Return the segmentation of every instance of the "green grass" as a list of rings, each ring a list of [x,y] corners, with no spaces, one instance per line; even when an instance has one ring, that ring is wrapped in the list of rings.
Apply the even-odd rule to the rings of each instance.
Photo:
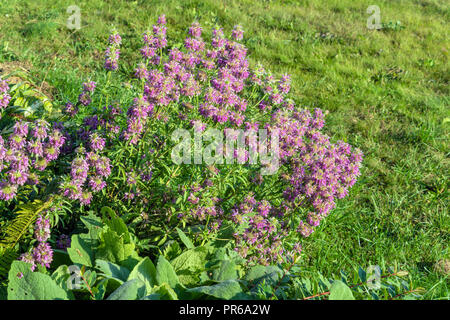
[[[122,71],[131,72],[140,44],[140,36],[145,29],[153,24],[159,14],[165,13],[168,19],[168,38],[182,41],[188,26],[196,18],[207,30],[217,23],[229,32],[235,24],[241,24],[246,32],[243,43],[248,47],[251,63],[260,62],[277,74],[286,72],[292,74],[294,98],[299,105],[321,108],[328,111],[326,130],[333,139],[342,139],[362,149],[365,155],[362,176],[346,198],[313,236],[301,262],[306,274],[317,269],[326,275],[337,274],[340,269],[352,270],[359,265],[365,267],[376,264],[395,265],[410,272],[413,283],[426,289],[424,299],[450,299],[448,273],[436,271],[433,266],[438,261],[450,259],[448,248],[450,220],[448,210],[449,188],[449,49],[448,26],[450,7],[445,0],[377,1],[384,28],[378,31],[366,29],[367,8],[373,2],[352,0],[254,1],[133,1],[82,1],[81,8],[82,29],[74,32],[66,28],[67,8],[74,1],[29,1],[3,0],[0,5],[0,63],[14,61],[27,62],[32,66],[30,72],[37,79],[47,82],[56,101],[63,103],[68,98],[75,99],[83,81],[103,66],[103,52],[111,26],[115,25],[123,37],[121,64]]]

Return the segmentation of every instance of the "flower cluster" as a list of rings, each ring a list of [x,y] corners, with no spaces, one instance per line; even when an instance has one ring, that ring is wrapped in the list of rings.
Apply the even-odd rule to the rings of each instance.
[[[344,197],[358,176],[362,158],[360,150],[352,151],[350,146],[343,142],[333,143],[320,131],[324,125],[324,114],[317,108],[312,115],[307,109],[299,109],[288,96],[291,86],[291,78],[286,73],[278,80],[260,65],[250,72],[245,47],[234,41],[242,40],[244,30],[239,26],[235,27],[231,35],[232,40],[226,39],[221,28],[214,29],[210,50],[202,39],[202,27],[195,21],[189,29],[189,35],[184,42],[185,52],[175,48],[169,50],[166,62],[162,55],[156,60],[164,66],[163,71],[142,69],[135,71],[145,82],[144,96],[129,109],[128,128],[124,136],[134,143],[138,142],[149,114],[146,110],[168,105],[172,102],[181,103],[189,112],[178,115],[181,120],[187,121],[198,130],[203,131],[206,127],[197,115],[207,122],[234,127],[245,126],[246,130],[264,128],[270,133],[278,132],[280,140],[280,158],[283,165],[282,179],[284,186],[280,194],[284,199],[282,205],[275,205],[264,199],[257,201],[250,196],[226,215],[219,201],[214,201],[214,197],[201,195],[210,193],[202,186],[194,186],[183,191],[189,193],[186,199],[191,209],[186,213],[177,215],[186,221],[209,221],[212,229],[218,228],[224,219],[230,219],[237,225],[245,224],[244,231],[236,234],[236,250],[251,261],[266,264],[282,261],[284,255],[293,253],[283,248],[282,238],[296,232],[305,237],[309,236],[335,206],[336,200]],[[156,50],[147,48],[141,51],[146,59],[155,58]],[[248,155],[245,150],[235,150],[235,157],[246,159]],[[194,107],[189,101],[194,97],[200,97],[198,105]],[[259,121],[254,121],[254,106],[260,114]],[[257,103],[250,106],[253,94],[258,94]],[[298,253],[302,250],[298,242],[293,250]],[[257,184],[262,184],[265,180],[260,176]],[[147,43],[150,38],[147,34],[144,39]],[[154,30],[159,30],[159,26],[155,26]]]
[[[236,249],[241,255],[261,264],[276,263],[282,261],[285,251],[282,245],[281,239],[294,231],[307,238],[336,205],[336,200],[344,197],[348,194],[348,190],[356,181],[362,161],[362,153],[358,150],[352,151],[349,145],[341,141],[334,144],[330,142],[328,137],[320,132],[324,124],[324,115],[320,109],[316,109],[312,115],[308,110],[300,110],[292,112],[292,108],[289,102],[272,113],[270,122],[266,123],[265,127],[271,132],[275,130],[279,131],[280,147],[280,159],[284,165],[285,170],[281,176],[285,184],[282,195],[284,199],[283,203],[278,206],[270,205],[268,201],[262,200],[258,203],[252,199],[247,199],[233,210],[232,216],[235,223],[239,225],[245,222],[248,226],[244,232],[236,234]]]
[[[49,130],[49,124],[43,120],[37,120],[33,123],[22,121],[16,122],[13,128],[13,132],[6,142],[0,135],[0,199],[7,201],[13,199],[16,195],[20,187],[26,184],[34,185],[39,183],[39,173],[45,170],[50,163],[58,158],[61,148],[65,142],[65,138],[58,129]]]
[[[135,98],[132,106],[128,109],[127,116],[128,116],[127,123],[127,128],[125,132],[123,132],[123,138],[128,141],[132,144],[136,144],[144,131],[147,122],[148,116],[152,114],[153,110],[153,105],[149,103],[145,97]]]
[[[244,33],[241,26],[235,26],[228,39],[220,27],[213,28],[211,42],[203,40],[203,29],[197,21],[191,24],[183,46],[168,47],[165,16],[161,16],[151,30],[143,34],[144,45],[140,50],[142,58],[134,71],[133,94],[123,109],[117,101],[103,108],[92,109],[70,136],[74,149],[65,155],[70,164],[60,186],[61,193],[68,199],[93,206],[93,194],[131,203],[144,222],[155,219],[156,224],[180,223],[205,227],[195,236],[212,238],[225,223],[234,229],[234,249],[250,263],[271,264],[298,256],[302,250],[303,238],[310,236],[341,199],[347,195],[360,173],[362,152],[341,141],[334,143],[323,132],[325,116],[321,109],[309,110],[298,107],[290,97],[291,77],[285,74],[278,78],[260,65],[250,69],[246,48],[238,42],[243,39]],[[210,127],[223,130],[228,135],[234,129],[256,130],[265,128],[268,133],[266,143],[270,143],[275,135],[279,138],[279,168],[274,179],[255,173],[268,164],[248,164],[238,166],[216,164],[203,168],[192,166],[181,166],[172,171],[166,157],[171,152],[167,129],[185,126],[200,134]],[[33,180],[34,176],[19,168],[30,166],[37,170],[55,157],[49,146],[56,146],[57,137],[48,137],[41,132],[32,135],[35,140],[25,142],[29,128],[23,123],[17,123],[7,143],[0,139],[0,167],[8,169],[0,185],[0,199],[9,199],[17,187]],[[121,38],[117,31],[110,35],[105,64],[106,70],[116,70]],[[76,106],[68,103],[64,110],[72,116],[76,115],[79,105],[89,105],[97,83],[91,81],[84,84]],[[231,154],[241,162],[247,162],[251,151],[241,147]],[[41,243],[45,242],[48,230],[43,221],[36,237]],[[32,255],[33,261],[43,261],[47,249],[44,244],[38,246],[40,255]],[[55,126],[54,130],[63,142],[66,137],[62,127]],[[61,237],[57,247],[68,247],[68,237]],[[257,146],[248,136],[245,143],[254,150]],[[108,183],[109,192],[99,192],[105,189],[109,175],[114,183]],[[22,260],[31,261],[29,255],[23,255]],[[108,83],[115,75],[108,72]],[[25,161],[20,150],[27,150]],[[112,167],[112,163],[119,163],[121,167]]]
[[[258,263],[264,265],[280,262],[284,256],[285,250],[282,244],[282,239],[287,236],[288,232],[280,226],[278,217],[275,215],[271,205],[267,200],[256,201],[253,194],[249,194],[239,205],[232,209],[231,220],[238,226],[244,226],[242,234],[238,232],[234,234],[235,240],[235,250],[244,258],[248,258],[248,263]]]
[[[51,247],[47,241],[50,237],[50,220],[42,215],[39,215],[37,220],[35,224],[35,231],[34,235],[36,240],[38,241],[38,245],[34,248],[32,252],[28,252],[23,254],[18,259],[25,262],[31,264],[31,270],[33,271],[39,263],[41,266],[49,268],[51,263],[53,260],[53,251]]]
[[[57,248],[65,250],[71,246],[71,240],[69,236],[65,234],[61,234],[59,238],[57,239],[56,244]]]
[[[88,151],[83,147],[78,147],[76,157],[72,160],[71,167],[70,176],[66,176],[60,187],[65,197],[74,200],[78,200],[85,205],[89,205],[92,199],[93,193],[98,192],[106,187],[106,183],[105,179],[111,174],[111,166],[109,158],[100,154],[105,144],[105,140],[97,133],[92,133],[90,136],[90,151]]]
[[[220,206],[222,198],[221,200],[215,192],[212,172],[209,172],[207,178],[200,182],[194,182],[187,186],[180,186],[180,192],[188,194],[187,198],[187,202],[189,202],[189,209],[186,213],[178,215],[178,218],[189,223],[199,222],[203,223],[209,219],[213,219],[214,223],[208,226],[211,232],[217,231],[217,229],[221,226],[224,215],[224,211]]]
[[[81,94],[79,95],[78,100],[79,103],[84,106],[88,106],[92,101],[91,97],[95,90],[96,84],[96,83],[92,81],[88,81],[90,82],[83,83],[83,90]],[[67,104],[66,107],[67,109]]]
[[[0,112],[3,108],[4,110],[8,105],[11,99],[11,97],[8,92],[9,92],[10,89],[6,80],[0,80]],[[1,119],[1,114],[0,117]]]
[[[113,70],[117,70],[118,66],[118,62],[120,54],[121,36],[114,30],[111,34],[108,40],[109,41],[109,45],[106,50],[105,55],[105,60],[104,65],[105,69],[115,71]]]
[[[283,246],[283,239],[293,234],[299,234],[304,237],[308,237],[336,205],[336,200],[344,197],[358,176],[362,158],[360,150],[352,151],[348,144],[341,142],[334,144],[320,131],[324,125],[324,115],[320,109],[310,111],[298,108],[288,96],[291,86],[291,77],[286,74],[277,79],[260,65],[250,71],[246,48],[237,42],[243,38],[243,28],[236,25],[231,34],[231,39],[226,38],[221,28],[213,29],[210,47],[202,39],[203,29],[197,21],[190,26],[183,50],[174,47],[164,52],[167,45],[165,19],[162,15],[151,31],[143,34],[144,47],[140,50],[143,60],[135,70],[135,77],[143,82],[143,92],[127,110],[127,125],[120,137],[134,145],[139,144],[149,129],[150,120],[168,119],[162,113],[173,104],[183,108],[177,117],[199,132],[205,131],[207,123],[224,128],[267,129],[269,134],[278,131],[280,142],[281,180],[282,186],[278,191],[283,204],[272,203],[267,199],[255,199],[258,195],[247,197],[230,211],[224,205],[212,175],[203,176],[202,182],[192,182],[178,191],[186,194],[182,212],[176,215],[186,223],[206,223],[210,232],[215,232],[225,219],[232,221],[241,230],[235,234],[235,246],[237,251],[251,262],[266,264],[279,262],[286,256],[301,253],[301,244],[297,243],[289,250]],[[169,191],[162,196],[162,205],[174,206],[175,197]],[[235,150],[234,157],[245,161],[248,157],[247,150]],[[136,176],[135,172],[129,172],[126,185],[135,186]],[[141,195],[139,191],[126,193],[125,198],[129,200]],[[264,185],[264,177],[260,175],[251,179],[258,185]],[[153,209],[159,212],[158,206]]]
[[[165,26],[166,22],[166,17],[163,15],[158,18],[157,24],[153,26],[152,32],[146,31],[143,35],[144,47],[140,51],[142,56],[144,60],[147,64],[152,64],[157,65],[160,61],[160,57],[156,52],[167,46],[166,32],[167,30]]]

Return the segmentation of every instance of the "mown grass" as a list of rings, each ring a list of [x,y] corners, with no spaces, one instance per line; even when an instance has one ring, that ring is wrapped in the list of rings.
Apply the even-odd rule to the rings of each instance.
[[[275,73],[291,73],[293,80],[293,92],[298,105],[321,108],[329,111],[326,128],[333,139],[342,139],[363,150],[365,157],[361,179],[346,198],[313,236],[301,262],[305,274],[318,269],[326,275],[376,264],[393,265],[409,271],[415,286],[425,287],[425,299],[449,299],[448,271],[435,269],[436,263],[450,260],[448,248],[450,220],[448,210],[449,188],[449,104],[448,25],[450,10],[449,2],[433,0],[393,1],[315,0],[293,1],[136,1],[80,1],[82,28],[75,32],[66,28],[67,8],[74,1],[31,1],[5,0],[0,3],[0,63],[15,61],[27,62],[32,66],[30,72],[36,78],[49,84],[49,93],[61,103],[78,95],[81,83],[102,67],[104,49],[111,26],[116,26],[124,40],[121,59],[121,71],[131,73],[140,43],[140,34],[154,23],[159,14],[165,13],[168,19],[168,37],[181,42],[190,23],[197,18],[206,30],[217,23],[229,32],[235,24],[241,24],[246,32],[243,43],[248,47],[251,63],[261,62]],[[373,4],[379,5],[384,28],[378,31],[367,29],[367,7]]]

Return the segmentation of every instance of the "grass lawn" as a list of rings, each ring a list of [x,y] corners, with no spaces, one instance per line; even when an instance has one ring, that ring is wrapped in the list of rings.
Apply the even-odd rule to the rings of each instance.
[[[325,275],[338,274],[341,269],[349,271],[370,265],[393,266],[409,271],[414,286],[425,288],[424,299],[449,299],[450,254],[448,250],[450,222],[449,209],[449,134],[450,118],[449,95],[449,39],[450,3],[443,0],[379,0],[375,2],[349,0],[223,1],[175,1],[163,0],[141,1],[80,1],[81,15],[81,30],[71,30],[66,27],[67,8],[76,1],[33,1],[3,0],[0,4],[0,69],[8,72],[13,68],[26,69],[42,91],[62,105],[67,99],[76,100],[83,82],[103,66],[103,55],[110,29],[114,25],[123,37],[120,67],[122,72],[132,73],[139,53],[141,33],[156,21],[158,14],[167,14],[168,38],[182,42],[189,24],[197,19],[207,32],[217,23],[229,33],[235,24],[241,24],[245,31],[243,42],[249,50],[251,64],[259,62],[278,75],[288,73],[292,75],[293,92],[298,105],[321,108],[328,111],[326,131],[334,140],[341,139],[361,149],[365,155],[361,178],[346,197],[312,236],[300,263],[306,276],[309,271],[319,270]],[[367,29],[367,6],[377,4],[380,9],[382,30]]]

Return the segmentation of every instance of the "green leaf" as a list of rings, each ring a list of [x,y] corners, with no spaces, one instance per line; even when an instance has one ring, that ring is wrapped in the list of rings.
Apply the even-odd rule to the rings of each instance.
[[[118,216],[116,214],[111,208],[107,207],[103,207],[100,212],[105,216],[104,221],[106,225],[108,225],[111,230],[117,233],[117,235],[123,238],[124,239],[124,243],[130,243],[131,239],[127,226],[123,220]],[[110,218],[109,220],[106,216],[106,214],[108,214]]]
[[[120,236],[114,231],[107,227],[99,236],[100,238],[100,244],[97,251],[96,256],[98,258],[115,263],[121,264],[130,258],[138,260],[139,258],[135,249],[135,245],[132,243],[124,243],[124,238]]]
[[[143,298],[145,295],[145,291],[146,291],[144,283],[138,279],[133,279],[124,283],[109,296],[106,300],[135,300]]]
[[[103,300],[104,297],[107,290],[108,279],[104,279],[94,287],[93,286],[92,291],[94,295],[94,299],[97,300]]]
[[[153,288],[151,294],[143,298],[142,300],[177,300],[178,298],[177,294],[176,293],[166,282],[161,285]]]
[[[367,278],[366,275],[366,271],[360,267],[359,266],[358,273],[359,277],[361,281],[361,282],[365,283]]]
[[[71,239],[71,247],[67,249],[67,251],[73,263],[77,263],[88,266],[93,267],[94,257],[94,253],[93,248],[96,244],[94,240],[92,240],[89,236],[81,234],[82,235],[73,235]]]
[[[98,239],[98,235],[101,231],[103,226],[103,224],[100,218],[96,216],[92,213],[91,213],[87,216],[81,216],[80,218],[83,223],[84,223],[88,230],[88,235],[93,239]]]
[[[181,229],[177,228],[176,229],[178,234],[180,238],[183,243],[188,249],[192,249],[195,248],[195,247],[191,241]]]
[[[274,285],[280,280],[283,273],[279,267],[275,266],[264,266],[258,265],[251,268],[245,277],[245,280],[249,281],[255,284],[259,283],[265,280],[266,284],[270,285]]]
[[[213,272],[213,279],[217,281],[219,281],[237,279],[237,270],[236,265],[233,261],[227,260],[222,260],[220,263],[219,268],[215,269]]]
[[[223,299],[227,300],[239,297],[242,293],[242,289],[239,283],[235,280],[227,280],[211,286],[203,286],[195,288],[188,289],[187,292],[194,293],[199,293],[214,297],[219,299]]]
[[[109,278],[113,278],[119,280],[123,283],[123,282],[127,281],[130,271],[126,268],[118,265],[111,262],[99,259],[96,259],[95,264],[96,264],[96,268],[102,272],[103,274]]]
[[[129,275],[128,280],[137,279],[141,280],[145,285],[147,292],[150,292],[152,287],[153,287],[157,284],[156,277],[156,269],[154,265],[151,260],[147,257],[143,258],[135,267]]]
[[[53,249],[53,256],[52,267],[58,267],[64,265],[69,265],[73,264],[69,255],[67,252],[67,251],[59,249]]]
[[[172,265],[179,278],[180,282],[185,285],[190,285],[198,283],[199,279],[199,274],[205,270],[206,258],[208,254],[208,250],[204,247],[196,247],[198,248],[188,250],[183,253],[173,260],[171,262]]]
[[[159,285],[161,285],[164,283],[168,283],[171,288],[175,288],[180,282],[174,269],[170,263],[163,257],[165,256],[160,255],[158,259],[156,270],[156,280]]]
[[[68,300],[69,298],[68,293],[62,288],[48,275],[38,272],[31,272],[30,264],[20,261],[14,261],[9,272],[8,281],[9,279],[8,290],[8,300]]]
[[[181,248],[178,242],[173,240],[169,240],[171,241],[167,241],[162,250],[162,254],[169,260],[173,259],[181,254],[182,252]]]
[[[74,299],[74,297],[71,291],[70,292],[67,283],[68,279],[71,277],[71,273],[67,265],[63,265],[61,266],[60,266],[55,270],[51,276],[52,279],[62,288],[67,292],[70,299]]]
[[[350,288],[343,282],[339,280],[335,280],[331,285],[330,290],[329,300],[355,300],[355,299]]]

